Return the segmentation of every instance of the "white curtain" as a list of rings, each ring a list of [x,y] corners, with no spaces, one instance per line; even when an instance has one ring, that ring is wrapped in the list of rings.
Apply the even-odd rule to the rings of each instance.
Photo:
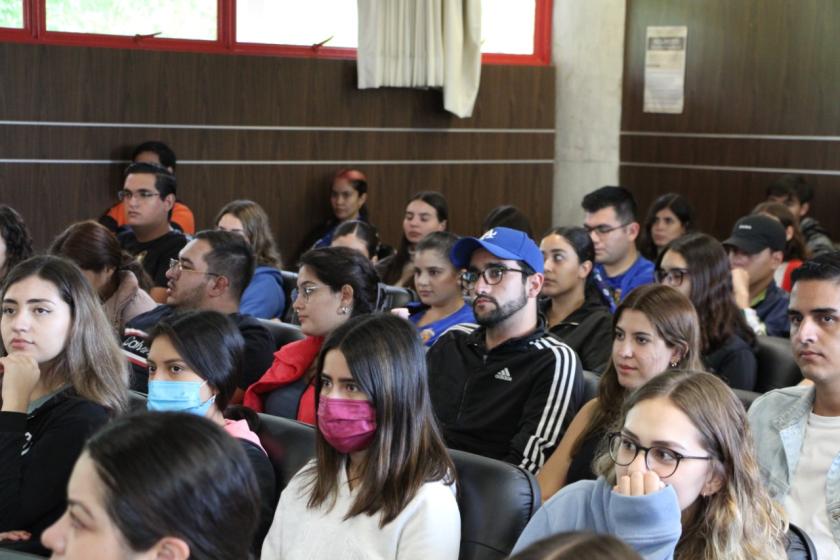
[[[443,87],[445,109],[460,117],[470,117],[479,88],[481,64],[481,11],[480,0],[358,0],[358,87],[362,89],[384,87]]]

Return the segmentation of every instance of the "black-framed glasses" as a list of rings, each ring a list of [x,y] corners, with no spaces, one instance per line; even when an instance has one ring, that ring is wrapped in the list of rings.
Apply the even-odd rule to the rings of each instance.
[[[117,192],[119,201],[130,200],[136,197],[137,198],[142,201],[148,200],[154,197],[160,197],[159,193],[155,191],[142,190],[135,192],[128,190],[124,189]]]
[[[223,276],[217,273],[210,272],[204,271],[200,271],[193,269],[189,268],[185,268],[182,262],[178,259],[174,259],[170,258],[169,261],[169,265],[168,269],[177,271],[179,274],[183,272],[194,272],[212,276],[218,277]]]
[[[507,272],[516,272],[528,275],[527,271],[520,269],[516,269],[504,266],[494,265],[486,268],[480,271],[470,270],[461,273],[460,278],[462,285],[467,286],[472,286],[477,283],[479,276],[483,278],[486,284],[491,285],[496,285],[500,283]]]
[[[662,479],[672,476],[676,471],[681,461],[686,460],[713,460],[711,456],[700,457],[696,456],[687,456],[665,447],[658,446],[646,447],[640,445],[629,437],[619,432],[609,433],[609,453],[612,460],[619,466],[629,466],[636,458],[640,451],[645,452],[645,462],[647,469],[655,473]]]
[[[633,222],[629,222],[615,226],[610,226],[606,224],[602,224],[597,226],[591,226],[584,224],[584,228],[590,235],[594,234],[600,237],[608,234],[616,230],[623,228],[627,226]]]
[[[689,270],[685,268],[658,268],[655,272],[656,281],[659,283],[667,284],[671,286],[680,286],[685,278],[689,274]]]

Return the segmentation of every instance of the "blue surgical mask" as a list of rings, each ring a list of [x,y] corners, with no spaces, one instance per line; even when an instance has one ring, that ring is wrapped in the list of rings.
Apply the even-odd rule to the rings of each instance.
[[[215,394],[202,403],[201,399],[200,390],[206,382],[188,381],[149,381],[148,385],[147,408],[151,411],[166,411],[187,412],[206,417],[207,412],[215,399]]]

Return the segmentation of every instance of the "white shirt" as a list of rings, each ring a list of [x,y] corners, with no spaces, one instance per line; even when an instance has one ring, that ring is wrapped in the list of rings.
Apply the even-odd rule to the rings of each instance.
[[[261,556],[263,560],[429,560],[457,560],[460,546],[460,516],[455,496],[455,486],[440,481],[427,483],[420,487],[417,494],[394,520],[382,528],[379,527],[380,516],[363,514],[344,519],[355,498],[355,493],[350,490],[344,468],[340,469],[337,497],[334,504],[326,503],[315,509],[308,509],[307,477],[301,474],[314,462],[310,463],[295,475],[281,495],[273,522],[264,542]]]
[[[820,560],[840,560],[840,548],[836,545],[830,530],[826,500],[826,486],[827,474],[834,459],[840,452],[840,417],[825,417],[816,415],[812,412],[809,416],[799,461],[791,484],[791,488],[783,504],[788,514],[790,522],[802,528],[814,542]]]

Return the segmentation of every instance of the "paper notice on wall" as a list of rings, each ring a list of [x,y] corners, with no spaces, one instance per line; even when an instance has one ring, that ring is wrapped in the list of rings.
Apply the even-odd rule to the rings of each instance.
[[[687,26],[661,27],[647,27],[644,85],[644,112],[653,113],[682,113],[684,105],[684,85],[687,30]]]

